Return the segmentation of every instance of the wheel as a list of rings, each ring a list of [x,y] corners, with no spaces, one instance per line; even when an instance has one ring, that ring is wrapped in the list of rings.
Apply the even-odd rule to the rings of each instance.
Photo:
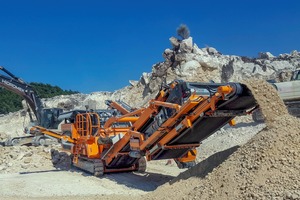
[[[11,142],[12,146],[16,146],[19,145],[20,140],[18,139],[13,139]]]
[[[137,171],[141,173],[144,173],[146,171],[147,163],[146,158],[145,157],[141,157],[138,161],[137,166]]]
[[[42,146],[46,146],[46,140],[42,138],[40,139],[39,140],[39,144]]]
[[[45,141],[42,135],[36,135],[33,137],[33,141],[32,142],[34,146],[41,146],[42,145],[43,147],[42,143],[44,142],[45,144]],[[42,140],[44,141],[41,141]]]
[[[102,161],[101,160],[98,160],[94,161],[94,176],[101,177],[99,176],[103,176],[104,172],[104,165]]]

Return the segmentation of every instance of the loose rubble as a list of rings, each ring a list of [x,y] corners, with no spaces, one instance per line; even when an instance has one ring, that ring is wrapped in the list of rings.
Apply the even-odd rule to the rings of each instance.
[[[39,170],[45,170],[54,169],[51,162],[50,151],[51,147],[45,147],[41,146],[37,147],[31,146],[30,147],[26,146],[18,146],[4,147],[0,146],[0,173],[4,173],[5,174],[10,173],[25,172]]]

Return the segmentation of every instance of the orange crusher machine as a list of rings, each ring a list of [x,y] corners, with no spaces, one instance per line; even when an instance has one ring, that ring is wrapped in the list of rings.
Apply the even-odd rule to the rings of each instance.
[[[240,83],[199,83],[179,81],[175,81],[161,89],[155,98],[150,101],[148,107],[137,109],[132,109],[126,104],[110,101],[105,102],[109,105],[110,109],[91,112],[72,112],[69,116],[65,116],[66,123],[61,125],[62,134],[37,126],[31,128],[31,132],[39,132],[60,139],[64,150],[68,150],[71,152],[73,165],[97,176],[103,175],[105,173],[124,171],[137,171],[144,172],[146,169],[146,161],[166,159],[174,159],[179,168],[186,168],[194,166],[197,152],[196,149],[203,140],[227,124],[234,125],[234,117],[251,113],[255,109],[257,108],[257,104],[250,90],[244,85]]]

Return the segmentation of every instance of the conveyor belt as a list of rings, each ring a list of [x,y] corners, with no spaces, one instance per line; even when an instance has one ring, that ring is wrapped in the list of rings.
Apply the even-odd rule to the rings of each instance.
[[[216,105],[216,110],[212,115],[206,113],[212,110],[206,110],[203,116],[199,116],[199,118],[192,122],[192,127],[181,130],[177,137],[174,138],[167,143],[166,146],[177,147],[171,149],[160,146],[153,147],[164,137],[169,134],[167,133],[154,143],[151,144],[148,149],[151,153],[151,148],[157,148],[151,156],[152,161],[153,160],[175,158],[179,158],[187,153],[192,147],[188,145],[194,144],[197,145],[206,138],[214,133],[226,124],[236,116],[240,114],[245,114],[246,111],[256,106],[256,101],[248,88],[244,85],[237,83],[229,83],[233,91],[224,98],[226,99],[217,101]],[[179,82],[177,86],[171,89],[166,101],[167,102],[183,105],[193,92],[197,94],[197,95],[206,97],[214,95],[217,91],[217,87],[227,85],[229,84],[211,83],[195,83]],[[140,133],[144,134],[146,139],[148,138],[161,127],[163,126],[166,121],[174,116],[175,110],[172,108],[161,107],[156,115],[150,117],[148,121],[138,130]],[[122,148],[119,155],[115,157],[108,167],[113,168],[127,167],[134,164],[139,160],[136,158],[132,158],[127,154],[130,150],[129,140]],[[196,106],[201,106],[201,102]],[[177,148],[178,144],[181,146]]]
[[[199,117],[193,124],[192,128],[187,129],[183,131],[180,135],[168,143],[168,145],[193,144],[198,144],[206,138],[211,135],[222,127],[230,121],[230,120],[236,116],[213,117],[209,117],[205,116],[203,117]],[[253,108],[256,104],[255,100],[248,88],[244,85],[238,84],[234,84],[237,88],[236,92],[229,99],[225,101],[219,102],[217,106],[219,111],[225,110],[236,111],[244,111]],[[154,157],[154,159],[161,159],[176,158],[181,156],[187,152],[190,149],[188,148],[184,149],[178,149],[174,150],[174,149],[170,150],[164,149],[160,150]]]

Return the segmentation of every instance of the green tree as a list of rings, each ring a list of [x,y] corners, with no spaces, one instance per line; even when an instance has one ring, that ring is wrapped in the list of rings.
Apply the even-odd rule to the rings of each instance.
[[[10,112],[14,112],[19,110],[22,109],[22,97],[12,92],[2,88],[0,88],[0,114],[6,114]],[[64,90],[57,86],[53,86],[49,84],[39,83],[34,82],[29,85],[36,91],[37,95],[41,98],[49,98],[60,95],[68,95],[72,94],[79,93],[78,91],[66,90]]]

